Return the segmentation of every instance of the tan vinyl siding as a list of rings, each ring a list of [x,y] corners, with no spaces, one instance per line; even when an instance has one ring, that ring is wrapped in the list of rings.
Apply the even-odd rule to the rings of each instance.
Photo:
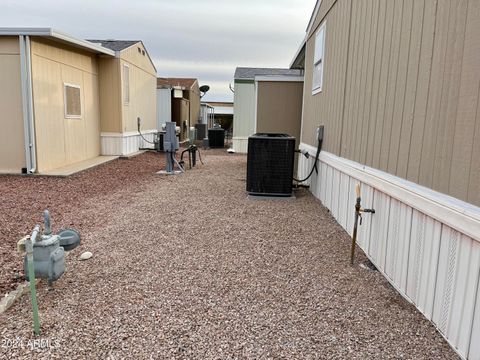
[[[340,2],[332,8],[326,23],[325,44],[324,78],[322,92],[312,96],[312,75],[314,44],[314,35],[307,41],[306,52],[305,91],[304,99],[305,103],[303,118],[303,126],[302,141],[315,146],[315,130],[318,125],[324,125],[327,131],[323,148],[332,153],[339,153],[342,127],[341,121],[343,109],[344,86],[347,69],[346,63],[348,47],[348,23],[350,15],[350,2]]]
[[[35,122],[37,161],[38,172],[42,172],[94,157],[100,155],[99,112],[98,101],[93,99],[98,99],[98,68],[95,55],[80,52],[70,48],[53,45],[46,41],[37,39],[31,41],[33,95]],[[81,103],[81,118],[66,118],[65,113],[65,98],[64,83],[79,85],[80,89]]]
[[[136,44],[125,49],[121,51],[121,59],[122,59],[131,64],[132,64],[150,74],[156,77],[156,71],[144,47],[141,42]],[[142,50],[146,53],[143,55]],[[141,48],[139,53],[138,48]]]
[[[21,85],[19,45],[18,37],[2,37],[0,41],[0,102],[2,129],[0,132],[0,172],[9,173],[20,173],[22,168],[26,166],[25,159],[23,121]]]
[[[313,23],[311,31],[308,36],[311,36],[320,25],[322,20],[326,15],[334,4],[335,4],[336,0],[321,0],[321,4],[316,18]]]
[[[122,102],[122,119],[123,117],[122,131],[129,132],[137,130],[137,119],[139,116],[142,120],[142,129],[147,130],[156,129],[156,72],[142,43],[138,43],[124,50],[120,54],[122,69],[124,65],[128,65],[129,71],[129,87],[130,95],[128,104]],[[122,70],[121,79],[123,85],[124,74]]]
[[[199,117],[200,113],[200,94],[199,85],[196,81],[189,92],[189,94],[188,98],[190,102],[190,126],[195,126],[198,122]]]
[[[116,58],[99,58],[99,79],[100,101],[101,123],[101,132],[107,132],[118,133],[122,132],[121,84],[120,71],[120,60]]]
[[[324,0],[307,43],[306,52],[305,89],[311,89],[314,36],[314,30],[326,20],[325,82],[322,93],[313,96],[307,90],[305,97],[302,141],[315,146],[314,135],[317,124],[326,124],[324,150],[376,168],[480,206],[479,169],[480,123],[478,118],[480,75],[480,5],[478,0],[446,1],[424,0],[372,0],[358,1],[346,0],[328,1]]]
[[[263,81],[259,81],[257,89],[257,128],[256,132],[279,133],[286,133],[295,137],[298,146],[300,132],[303,86],[303,82],[281,82],[277,81],[273,82]]]
[[[123,124],[123,132],[137,131],[137,119],[139,116],[142,120],[142,129],[147,130],[156,129],[156,76],[133,64],[121,59],[122,69],[124,64],[128,64],[129,68],[129,80],[130,98],[128,104],[122,102]],[[122,83],[123,81],[123,71],[122,73]]]

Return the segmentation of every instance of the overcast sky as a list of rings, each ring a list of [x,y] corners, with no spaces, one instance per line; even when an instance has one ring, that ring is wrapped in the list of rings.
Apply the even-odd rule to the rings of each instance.
[[[233,95],[227,86],[233,81],[234,70],[238,66],[261,67],[287,67],[305,34],[305,30],[314,7],[315,0],[172,0],[122,0],[112,1],[100,0],[64,1],[42,0],[0,0],[0,27],[51,27],[79,38],[142,40],[154,62],[160,77],[197,77],[200,83],[210,85],[211,89],[203,100],[210,101],[233,101]]]

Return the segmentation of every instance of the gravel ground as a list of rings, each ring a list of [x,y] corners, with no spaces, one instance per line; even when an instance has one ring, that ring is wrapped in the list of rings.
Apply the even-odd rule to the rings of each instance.
[[[15,289],[19,282],[23,280],[22,259],[16,251],[16,244],[19,239],[31,232],[35,224],[43,221],[42,216],[44,209],[49,209],[57,230],[63,227],[74,227],[82,233],[86,230],[100,225],[107,214],[104,210],[97,212],[90,211],[99,198],[108,196],[122,189],[129,191],[141,191],[143,185],[156,176],[152,173],[164,167],[163,157],[159,157],[152,153],[146,153],[141,156],[125,160],[117,160],[66,178],[34,176],[35,177],[0,175],[0,295]]]
[[[106,179],[102,174],[112,175],[110,168],[117,168],[119,177],[142,164],[154,161],[153,155],[146,154],[127,162],[112,163],[85,173],[85,189],[107,181],[106,189],[91,197],[77,194],[78,210],[70,209],[61,219],[74,219],[82,226],[83,244],[67,258],[68,270],[50,292],[42,282],[39,291],[43,343],[32,344],[30,300],[27,295],[0,317],[0,358],[117,359],[253,359],[384,358],[437,359],[456,358],[455,354],[431,324],[411,305],[395,292],[379,272],[349,266],[349,238],[320,203],[305,190],[299,190],[292,201],[264,201],[248,199],[245,193],[246,158],[216,151],[204,154],[205,165],[177,177],[151,176],[151,167],[136,176],[124,176],[134,183],[113,187],[117,179]],[[93,251],[94,257],[84,262],[77,260],[80,252]],[[17,192],[15,201],[26,202],[23,192]],[[34,179],[17,178],[8,181],[24,183]],[[52,207],[54,226],[60,223]],[[43,179],[46,188],[54,179]],[[50,197],[61,196],[61,192],[53,192]],[[366,260],[359,250],[359,260]],[[24,231],[32,227],[31,220]]]

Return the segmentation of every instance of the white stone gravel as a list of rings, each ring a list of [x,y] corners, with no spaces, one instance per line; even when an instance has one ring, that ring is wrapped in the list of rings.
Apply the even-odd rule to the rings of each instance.
[[[44,347],[32,345],[30,298],[25,296],[0,317],[0,345],[11,345],[15,338],[20,346],[1,346],[0,358],[109,359],[354,359],[380,358],[437,359],[456,358],[455,354],[431,324],[390,286],[379,272],[349,266],[349,238],[324,207],[305,190],[299,190],[294,201],[250,201],[245,192],[246,157],[218,151],[203,153],[204,164],[180,176],[156,177],[136,191],[119,190],[93,202],[77,216],[91,216],[94,212],[103,220],[82,233],[82,245],[67,258],[67,272],[54,286],[56,290],[50,291],[40,282],[39,299]],[[86,250],[96,254],[89,261],[80,261],[77,257]],[[359,250],[359,260],[365,259]]]

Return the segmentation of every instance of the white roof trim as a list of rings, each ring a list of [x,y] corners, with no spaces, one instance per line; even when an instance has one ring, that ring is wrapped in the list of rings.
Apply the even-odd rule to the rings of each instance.
[[[34,36],[51,38],[58,41],[72,45],[72,46],[107,55],[115,56],[115,52],[102,46],[88,41],[75,38],[69,35],[56,30],[51,28],[0,28],[0,36],[18,36],[22,35],[27,36]]]
[[[283,82],[302,82],[304,81],[304,77],[302,76],[288,75],[263,75],[259,76],[255,76],[255,81],[269,81],[274,82],[272,81]]]
[[[313,25],[318,14],[322,1],[323,0],[317,0],[314,10],[310,19],[306,30],[307,35],[307,37],[310,32]]]
[[[289,65],[290,70],[291,69],[297,59],[297,58],[301,52],[306,43],[308,33],[306,35],[302,41],[295,54]]]

